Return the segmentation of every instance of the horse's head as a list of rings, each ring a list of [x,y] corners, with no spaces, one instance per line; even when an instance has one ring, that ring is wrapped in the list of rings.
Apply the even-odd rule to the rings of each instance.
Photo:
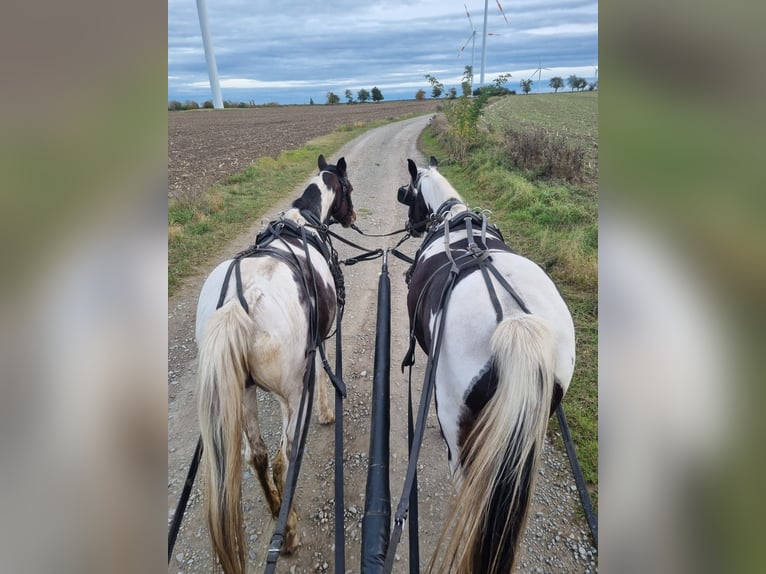
[[[398,201],[403,204],[408,206],[408,220],[406,226],[411,235],[415,237],[420,237],[428,224],[430,215],[434,212],[434,208],[427,203],[421,188],[422,179],[424,175],[436,170],[438,163],[435,157],[431,156],[428,168],[418,168],[412,159],[408,159],[408,170],[410,175],[410,179],[409,183],[399,188],[397,196]]]
[[[329,218],[330,223],[335,222],[339,223],[344,227],[349,227],[356,219],[356,213],[354,209],[351,194],[353,188],[347,176],[346,165],[345,158],[340,158],[336,165],[328,164],[323,155],[320,154],[318,158],[318,167],[323,181],[329,190],[332,190],[333,195],[327,217]]]

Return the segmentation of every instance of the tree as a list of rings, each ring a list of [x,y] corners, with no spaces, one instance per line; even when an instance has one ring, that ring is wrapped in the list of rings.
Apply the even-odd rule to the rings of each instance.
[[[340,100],[339,96],[334,93],[335,92],[329,91],[326,96],[326,100],[328,105],[332,105],[337,104]]]
[[[314,103],[313,98],[310,98],[309,106],[310,105],[314,105]]]
[[[448,91],[448,99],[456,99],[457,97],[457,89],[454,87],[450,87]]]
[[[462,94],[467,97],[471,95],[473,79],[473,73],[472,66],[466,64],[464,71],[463,77],[461,83]]]
[[[598,89],[598,82],[596,81],[593,82],[588,85],[588,87],[589,91],[593,91]]]
[[[385,98],[379,88],[375,87],[373,87],[371,91],[371,96],[373,101],[376,102],[382,101]]]
[[[563,78],[557,76],[551,78],[549,83],[549,87],[553,88],[555,92],[556,94],[559,88],[560,89],[564,87],[564,82]]]
[[[509,80],[512,77],[510,73],[501,74],[493,80],[493,82],[498,90],[502,89]]]
[[[183,105],[180,101],[174,100],[172,100],[168,102],[168,111],[178,111],[182,109],[183,109]]]
[[[525,80],[521,80],[520,85],[525,95],[527,95],[531,90],[531,88],[533,84],[533,80],[529,79]]]
[[[577,80],[576,84],[576,88],[580,91],[581,91],[586,87],[587,87],[588,83],[586,79],[582,77],[578,77]]]
[[[432,88],[432,98],[437,99],[440,97],[444,90],[444,85],[440,82],[433,76],[429,74],[425,74],[425,79],[431,84]]]
[[[353,103],[353,95],[351,90],[350,89],[346,89],[344,95],[347,100],[348,105],[349,104]]]
[[[416,93],[414,98],[418,101],[423,101],[425,98],[426,93],[423,89],[419,89]]]
[[[573,74],[569,76],[566,82],[569,87],[570,87],[572,92],[578,85],[578,83],[579,77]]]
[[[363,103],[370,99],[370,92],[363,88],[358,91],[357,97],[358,101]]]

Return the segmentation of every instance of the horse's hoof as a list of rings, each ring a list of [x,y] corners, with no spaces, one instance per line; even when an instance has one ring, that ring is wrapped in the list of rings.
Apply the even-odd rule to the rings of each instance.
[[[291,533],[286,533],[284,543],[281,550],[281,554],[286,556],[290,556],[294,554],[298,547],[298,535],[294,532],[289,532]]]
[[[334,413],[330,412],[331,413],[327,414],[320,413],[319,418],[319,422],[323,425],[327,425],[331,424],[335,422],[335,417]]]

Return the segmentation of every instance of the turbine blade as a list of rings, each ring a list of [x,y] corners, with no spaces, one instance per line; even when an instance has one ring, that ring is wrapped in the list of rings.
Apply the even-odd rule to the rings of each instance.
[[[460,49],[460,50],[457,57],[459,59],[462,53],[466,47],[469,42],[471,41],[475,34],[475,32],[472,32],[472,33],[467,40]]]
[[[470,14],[466,4],[464,4],[464,5],[468,19],[469,19],[469,23],[473,31],[474,30],[476,29],[474,28]]]
[[[509,23],[507,18],[504,12],[501,4],[499,0],[496,0],[498,7],[505,20],[506,24],[508,24]]]

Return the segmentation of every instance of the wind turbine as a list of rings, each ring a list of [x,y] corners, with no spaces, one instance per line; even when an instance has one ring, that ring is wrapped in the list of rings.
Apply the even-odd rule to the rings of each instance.
[[[206,4],[206,0],[197,0],[197,7],[205,56],[206,60],[214,107],[217,109],[223,109],[223,104],[217,68],[213,47],[208,27],[208,20]]]
[[[538,67],[532,74],[528,80],[531,80],[534,76],[536,73],[538,76],[538,86],[537,90],[539,94],[539,85],[541,77],[541,71],[544,70],[551,70],[550,68],[546,68],[542,67],[540,58],[538,60],[539,64]]]
[[[482,57],[480,80],[480,86],[484,86],[485,74],[486,52],[487,26],[488,4],[488,0],[485,0],[483,24],[482,51],[481,57]],[[504,12],[499,0],[495,0],[499,9],[505,20],[506,24],[508,24],[508,20]]]
[[[464,4],[466,10],[466,14],[468,18],[472,31],[471,35],[461,48],[458,54],[458,60],[470,40],[472,43],[472,50],[471,73],[471,94],[473,91],[473,83],[474,67],[475,45],[476,30],[474,28],[470,14],[466,5]]]

